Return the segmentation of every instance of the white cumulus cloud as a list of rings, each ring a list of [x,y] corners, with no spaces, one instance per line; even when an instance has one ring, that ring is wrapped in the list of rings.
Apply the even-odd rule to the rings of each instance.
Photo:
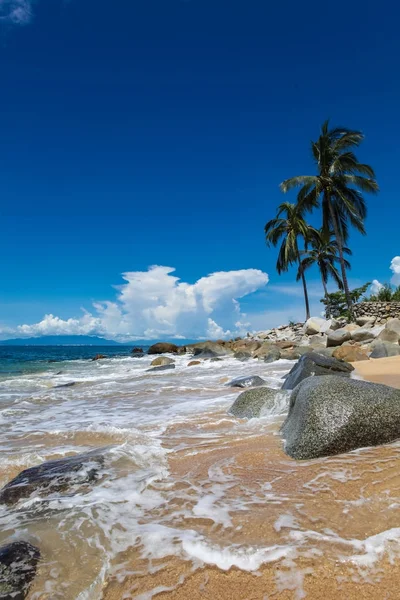
[[[400,285],[400,256],[397,256],[392,259],[390,266],[390,270],[391,270],[393,274],[391,279],[391,283],[396,286]]]
[[[51,314],[46,315],[39,323],[20,325],[11,332],[18,337],[35,337],[45,335],[100,335],[110,339],[124,340],[175,337],[199,338],[204,337],[216,338],[243,334],[250,324],[246,320],[246,315],[241,312],[239,300],[265,286],[268,281],[268,275],[257,269],[248,269],[216,272],[201,278],[193,284],[184,282],[174,275],[175,268],[162,266],[154,266],[145,271],[124,272],[123,277],[125,283],[117,287],[118,293],[114,301],[101,301],[93,303],[94,313],[85,311],[81,317],[64,320]],[[0,329],[0,335],[10,337],[11,330]]]
[[[376,279],[374,279],[371,284],[370,289],[370,293],[375,295],[376,294],[384,287],[382,283],[381,283]]]

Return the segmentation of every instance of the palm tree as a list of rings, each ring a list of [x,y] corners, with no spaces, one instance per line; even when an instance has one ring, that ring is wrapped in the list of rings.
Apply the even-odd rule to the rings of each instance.
[[[277,216],[266,224],[264,229],[267,245],[276,247],[281,240],[276,267],[278,274],[287,271],[292,264],[297,263],[300,269],[301,259],[300,250],[298,244],[298,239],[302,237],[306,246],[309,237],[311,229],[304,219],[304,210],[301,205],[284,202],[278,207]],[[301,272],[300,277],[302,281],[305,300],[306,312],[306,319],[310,318],[309,302],[306,282],[304,272]]]
[[[311,249],[303,253],[304,257],[298,271],[297,280],[300,280],[302,274],[313,265],[317,265],[320,272],[326,303],[327,311],[329,312],[328,292],[327,287],[328,278],[331,277],[337,283],[339,290],[343,290],[343,283],[335,263],[339,262],[339,258],[338,254],[339,250],[338,244],[333,231],[328,231],[322,228],[321,230],[313,230],[309,240]],[[352,251],[343,245],[342,250],[343,254],[351,255]],[[350,269],[350,264],[348,260],[344,259],[346,269]]]
[[[348,234],[348,223],[365,235],[364,222],[367,210],[363,193],[377,193],[379,189],[373,169],[368,165],[359,162],[353,150],[360,145],[364,138],[362,132],[343,128],[335,128],[329,129],[329,120],[322,125],[320,136],[317,141],[311,143],[312,154],[317,168],[317,175],[292,177],[281,184],[281,188],[284,193],[295,187],[301,187],[298,196],[298,201],[306,209],[311,209],[322,204],[323,223],[324,229],[333,229],[337,243],[343,284],[350,315],[352,315],[352,303],[347,278],[345,260],[343,254],[343,246]]]

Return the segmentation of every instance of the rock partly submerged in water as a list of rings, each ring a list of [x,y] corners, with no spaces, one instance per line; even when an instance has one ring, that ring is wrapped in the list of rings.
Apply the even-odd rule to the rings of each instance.
[[[334,374],[343,377],[349,377],[350,373],[354,370],[354,367],[348,363],[343,362],[331,357],[325,356],[311,351],[310,353],[303,355],[290,371],[281,389],[289,390],[294,389],[300,382],[309,377],[330,375]]]
[[[29,497],[34,492],[43,492],[47,494],[63,492],[73,485],[79,485],[96,481],[99,475],[99,471],[104,462],[104,456],[109,448],[108,447],[69,457],[45,462],[40,465],[24,470],[16,477],[4,486],[0,491],[0,504],[12,505],[18,502],[20,499]]]
[[[291,395],[289,413],[281,431],[286,441],[285,450],[288,455],[296,459],[309,459],[337,454],[363,447],[380,445],[394,441],[400,437],[400,390],[380,384],[330,375],[323,377],[310,377],[298,385]]]
[[[148,351],[148,354],[152,355],[153,354],[177,353],[179,349],[177,345],[170,343],[164,342],[160,342],[151,346]]]
[[[240,394],[228,411],[229,414],[240,418],[259,418],[265,412],[275,407],[278,396],[282,396],[282,391],[265,387],[260,387],[254,389],[248,390]]]
[[[16,541],[0,547],[0,599],[5,600],[24,600],[29,590],[31,583],[35,576],[40,557],[40,550],[26,541]]]
[[[238,387],[243,388],[258,387],[263,386],[266,382],[261,377],[257,376],[247,376],[249,377],[238,378],[233,380],[226,385],[230,387]]]
[[[222,356],[226,356],[233,353],[229,346],[224,343],[218,342],[213,342],[209,341],[207,342],[201,342],[191,346],[187,349],[193,351],[193,355],[197,358],[217,358]]]
[[[158,357],[151,362],[151,366],[162,366],[174,364],[174,360],[168,357],[167,357],[162,356]]]
[[[165,364],[158,366],[154,366],[146,370],[146,372],[158,372],[175,369],[175,364]]]
[[[109,358],[105,355],[101,354],[97,354],[90,360],[95,361],[106,359]]]

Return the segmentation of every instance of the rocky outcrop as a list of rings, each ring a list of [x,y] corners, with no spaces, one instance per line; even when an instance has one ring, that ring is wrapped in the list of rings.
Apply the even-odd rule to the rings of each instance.
[[[132,356],[135,358],[141,358],[144,356],[144,352],[142,348],[140,347],[134,347],[131,351]]]
[[[0,599],[5,600],[24,600],[29,590],[31,583],[35,576],[40,558],[40,550],[26,541],[16,541],[0,547]]]
[[[364,349],[359,346],[360,345],[345,345],[335,348],[332,356],[337,359],[341,361],[350,362],[348,363],[369,360],[368,352]]]
[[[159,356],[151,362],[151,366],[163,366],[167,365],[174,364],[174,360],[168,357],[160,356]]]
[[[247,376],[249,377],[238,378],[233,380],[226,385],[230,387],[238,387],[243,388],[258,387],[263,386],[266,382],[261,377],[257,376]]]
[[[248,390],[239,395],[229,410],[228,413],[239,418],[259,418],[264,410],[272,409],[280,392],[281,391],[263,387],[253,389]]]
[[[179,352],[178,351],[178,346],[174,344],[165,342],[160,342],[151,346],[148,351],[148,354],[152,355],[153,354],[175,353]]]
[[[59,493],[69,489],[72,485],[79,485],[97,480],[100,468],[104,463],[104,458],[107,448],[103,448],[74,456],[57,460],[45,462],[40,465],[24,470],[16,477],[4,486],[0,491],[0,503],[10,505],[17,503],[20,499],[29,497],[34,492],[40,495],[53,493],[55,492]]]
[[[294,389],[291,396],[288,416],[281,430],[285,440],[285,450],[288,455],[296,459],[309,459],[338,454],[363,447],[384,444],[400,438],[400,390],[383,385],[331,375],[323,377],[310,377]]]
[[[311,377],[323,376],[335,374],[342,377],[349,377],[350,373],[355,369],[350,364],[342,362],[332,357],[327,357],[313,352],[303,355],[294,366],[289,373],[283,384],[282,389],[288,390],[292,390],[301,382],[305,379]]]

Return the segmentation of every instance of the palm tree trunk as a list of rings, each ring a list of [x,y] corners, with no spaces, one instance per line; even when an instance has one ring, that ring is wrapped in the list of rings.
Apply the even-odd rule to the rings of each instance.
[[[343,286],[349,313],[350,320],[353,320],[352,300],[350,294],[343,254],[343,246],[340,232],[339,231],[337,220],[328,194],[327,198],[333,226],[338,246],[339,258],[341,269]]]
[[[327,287],[323,276],[321,274],[321,278],[323,286],[326,303],[326,316],[329,320],[330,316],[330,310],[328,292]]]
[[[308,294],[306,282],[304,273],[301,269],[301,260],[299,252],[298,253],[298,257],[299,269],[301,273],[301,276],[303,287],[305,301],[306,311],[306,319],[307,321],[310,317],[310,311]]]

